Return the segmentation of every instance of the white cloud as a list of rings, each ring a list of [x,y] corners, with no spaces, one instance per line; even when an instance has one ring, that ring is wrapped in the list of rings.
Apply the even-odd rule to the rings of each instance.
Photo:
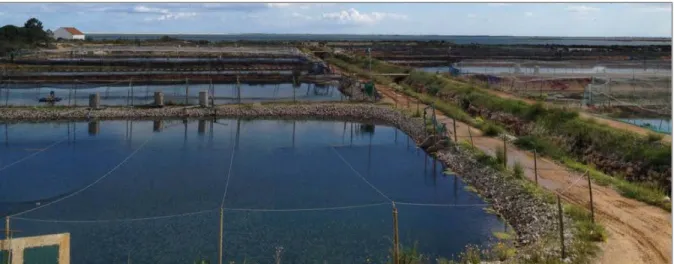
[[[298,18],[306,20],[312,20],[314,19],[310,16],[302,14],[295,12],[290,15],[293,17]]]
[[[531,12],[525,12],[525,16],[529,17],[533,16],[533,13]]]
[[[375,12],[367,13],[361,13],[353,8],[348,9],[350,10],[343,10],[339,12],[325,13],[322,14],[322,18],[326,20],[334,20],[339,23],[346,24],[350,23],[355,24],[374,24],[379,22],[385,19],[402,20],[407,19],[407,15],[392,13]]]
[[[133,9],[134,12],[139,13],[153,13],[157,14],[160,13],[162,14],[169,13],[169,9],[152,8],[144,6],[135,6]]]
[[[478,16],[475,14],[471,13],[467,15],[469,19],[470,18],[475,18]]]
[[[642,8],[638,8],[637,10],[641,12],[648,13],[666,12],[671,13],[672,11],[671,7],[644,7]]]
[[[180,12],[176,13],[169,13],[153,18],[147,18],[144,20],[149,21],[158,21],[171,20],[175,20],[185,18],[193,17],[197,15],[197,13],[191,12]]]
[[[268,3],[265,5],[269,8],[289,8],[289,7],[301,9],[305,10],[309,9],[313,7],[323,7],[335,5],[334,3]]]
[[[494,7],[508,6],[512,4],[507,3],[489,3],[486,5]]]
[[[574,6],[569,6],[565,9],[568,11],[583,14],[591,13],[592,12],[596,12],[600,10],[599,8],[586,6],[584,5],[572,5]]]
[[[292,5],[291,3],[266,3],[267,7],[274,8],[284,8],[288,7]]]
[[[175,20],[185,18],[193,17],[198,14],[195,12],[172,12],[167,9],[155,8],[144,6],[135,6],[132,10],[137,13],[158,14],[161,16],[156,17],[149,17],[145,18],[145,21],[156,21]]]

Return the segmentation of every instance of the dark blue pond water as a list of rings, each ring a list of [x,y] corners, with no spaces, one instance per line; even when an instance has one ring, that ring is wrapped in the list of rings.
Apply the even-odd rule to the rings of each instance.
[[[56,96],[63,99],[55,105],[73,105],[86,106],[89,102],[89,95],[99,93],[102,105],[110,106],[150,104],[154,102],[154,92],[164,92],[164,102],[186,103],[185,95],[188,94],[187,103],[194,105],[198,103],[199,92],[204,91],[208,92],[209,84],[171,85],[131,85],[127,82],[120,82],[109,85],[95,85],[78,83],[54,85],[47,85],[28,87],[24,85],[20,88],[9,88],[0,89],[0,105],[13,105],[17,106],[28,105],[42,105],[46,103],[40,103],[39,98],[47,97],[52,90]],[[295,87],[290,83],[282,83],[278,84],[240,84],[242,102],[285,101],[290,101],[294,99],[298,101],[339,101],[345,99],[339,90],[337,86],[305,83]],[[236,84],[214,84],[215,93],[214,102],[218,104],[236,103],[238,100]]]
[[[4,134],[0,148],[0,215],[14,215],[11,228],[23,231],[16,236],[30,236],[70,231],[72,263],[109,263],[126,261],[129,256],[134,263],[190,263],[201,257],[217,261],[221,204],[224,196],[224,259],[257,263],[271,263],[276,249],[283,247],[282,263],[363,263],[368,258],[380,263],[385,261],[392,239],[392,208],[389,198],[398,203],[400,241],[408,246],[418,241],[420,251],[432,256],[449,256],[459,253],[467,243],[482,244],[492,238],[492,232],[505,228],[497,217],[484,212],[481,199],[474,194],[466,191],[461,180],[451,175],[444,175],[442,166],[416,148],[407,136],[395,128],[376,125],[363,129],[359,123],[328,121],[239,121],[235,120],[197,121],[103,121],[98,123],[12,124],[2,128]],[[404,202],[437,205],[479,205],[458,207],[407,205]]]

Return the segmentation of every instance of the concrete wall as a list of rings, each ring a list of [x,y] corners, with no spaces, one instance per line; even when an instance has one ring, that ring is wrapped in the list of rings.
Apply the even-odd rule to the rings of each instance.
[[[59,39],[59,38],[68,40],[73,39],[73,35],[63,28],[60,28],[53,32],[53,35],[54,39]]]
[[[28,248],[33,248],[47,246],[57,245],[59,248],[58,256],[59,264],[70,264],[70,233],[62,233],[60,234],[56,234],[40,236],[13,238],[9,240],[0,240],[0,250],[11,250],[11,263],[16,264],[24,264],[23,258],[24,256],[23,251]]]

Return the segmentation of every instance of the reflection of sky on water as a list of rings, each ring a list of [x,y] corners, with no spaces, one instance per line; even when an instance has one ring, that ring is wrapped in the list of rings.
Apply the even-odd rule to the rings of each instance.
[[[10,125],[0,147],[0,168],[24,158],[33,151],[65,139],[35,156],[0,171],[0,212],[25,210],[36,206],[28,204],[11,207],[21,201],[34,201],[73,192],[93,182],[119,164],[147,140],[147,144],[132,157],[95,185],[64,200],[19,216],[27,218],[69,220],[121,219],[167,215],[216,209],[192,216],[133,222],[55,223],[13,219],[12,225],[26,236],[70,231],[72,263],[107,263],[126,260],[128,254],[136,263],[177,262],[188,263],[203,255],[213,261],[217,258],[219,218],[218,209],[227,185],[225,208],[258,208],[273,209],[314,208],[384,203],[376,206],[332,211],[258,212],[224,210],[224,253],[226,260],[271,262],[276,245],[284,247],[283,262],[298,263],[327,261],[331,263],[362,263],[366,257],[383,260],[388,252],[392,231],[391,207],[386,199],[370,187],[361,176],[393,200],[401,202],[450,204],[479,204],[484,202],[477,196],[464,190],[464,184],[456,177],[442,174],[443,167],[414,146],[414,142],[396,128],[376,125],[373,134],[363,133],[359,123],[328,121],[283,121],[271,120],[241,121],[221,119],[216,122],[168,120],[160,121],[102,121],[98,123],[27,124]],[[430,255],[450,256],[461,251],[466,243],[485,243],[493,230],[502,229],[502,223],[494,216],[485,213],[481,207],[424,207],[398,205],[401,242],[410,245],[418,241],[420,251]],[[228,184],[227,178],[233,153],[234,157]],[[165,127],[159,132],[152,132],[155,127]]]
[[[668,134],[672,134],[672,124],[671,120],[661,119],[638,119],[632,118],[630,119],[618,119],[621,121],[650,129],[659,132]]]

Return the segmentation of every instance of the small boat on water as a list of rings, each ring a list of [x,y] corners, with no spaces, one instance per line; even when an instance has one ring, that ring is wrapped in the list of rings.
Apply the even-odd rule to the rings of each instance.
[[[39,102],[58,102],[62,100],[63,99],[59,97],[49,98],[44,98],[44,97],[39,99]]]

